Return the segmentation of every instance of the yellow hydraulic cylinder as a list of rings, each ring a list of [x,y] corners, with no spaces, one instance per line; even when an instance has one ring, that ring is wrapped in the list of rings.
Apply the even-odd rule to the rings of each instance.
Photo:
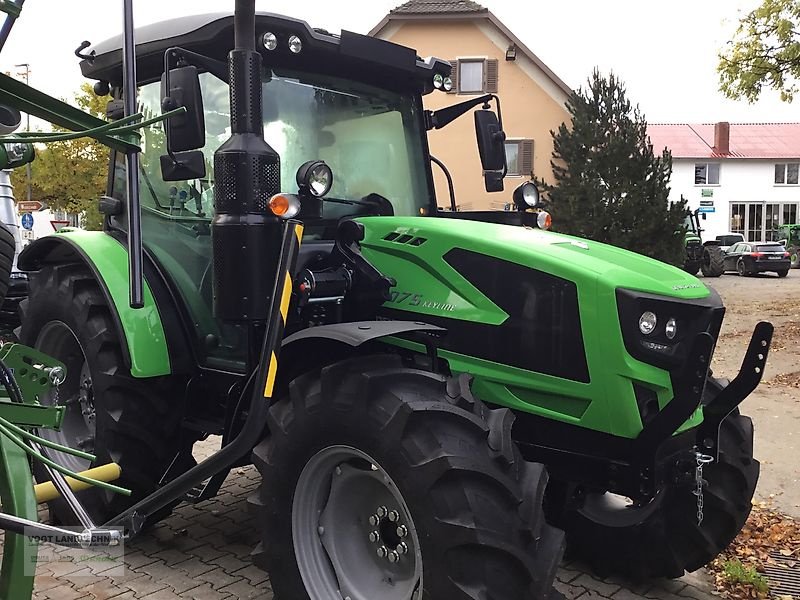
[[[81,472],[80,475],[89,478],[105,482],[109,482],[117,480],[121,474],[121,468],[115,463],[110,463]],[[52,501],[61,495],[51,481],[33,486],[37,503],[42,503]],[[65,478],[72,490],[78,491],[92,487],[91,485],[74,479],[70,477]]]

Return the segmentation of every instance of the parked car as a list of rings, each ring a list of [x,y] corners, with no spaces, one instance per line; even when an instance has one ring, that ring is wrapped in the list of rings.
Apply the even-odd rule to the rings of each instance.
[[[762,272],[776,272],[779,277],[784,277],[788,274],[790,267],[790,255],[782,244],[766,242],[740,242],[735,244],[725,253],[724,266],[725,271],[736,271],[739,275],[744,276]]]
[[[722,235],[717,235],[716,239],[722,251],[725,252],[731,247],[737,243],[746,241],[741,233],[733,233],[732,232]]]

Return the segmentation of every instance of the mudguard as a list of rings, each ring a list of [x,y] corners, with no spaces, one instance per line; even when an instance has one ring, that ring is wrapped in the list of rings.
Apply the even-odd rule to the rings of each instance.
[[[128,257],[126,247],[113,237],[103,232],[72,229],[63,229],[56,233],[30,243],[19,256],[18,265],[22,271],[35,271],[48,264],[73,263],[83,263],[93,272],[109,305],[121,339],[126,342],[122,345],[123,355],[133,377],[142,378],[169,375],[172,371],[166,337],[160,314],[148,282],[144,280],[144,306],[140,309],[130,308],[128,301]]]

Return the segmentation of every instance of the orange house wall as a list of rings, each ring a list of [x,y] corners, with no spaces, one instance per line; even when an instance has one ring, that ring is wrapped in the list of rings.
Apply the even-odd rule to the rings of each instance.
[[[447,60],[459,58],[494,58],[499,61],[498,94],[501,100],[503,123],[508,139],[534,139],[534,175],[553,183],[550,163],[553,148],[551,130],[556,130],[562,122],[569,122],[569,115],[563,103],[556,100],[549,94],[521,68],[521,52],[517,50],[517,61],[505,61],[505,48],[501,49],[472,22],[406,22],[395,31],[391,24],[378,36],[415,49],[420,57],[434,56]],[[511,191],[527,177],[506,177],[504,193],[485,193],[472,116],[467,114],[443,129],[429,132],[430,152],[445,163],[453,176],[457,201],[464,210],[500,209],[511,200]],[[466,100],[471,95],[447,94],[437,91],[424,97],[425,107],[432,110]],[[438,205],[445,206],[449,203],[446,181],[439,168],[433,165]],[[384,37],[385,32],[392,32],[390,37]]]

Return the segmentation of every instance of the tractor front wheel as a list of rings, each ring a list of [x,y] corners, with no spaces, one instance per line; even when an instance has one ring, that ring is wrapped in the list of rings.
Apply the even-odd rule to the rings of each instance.
[[[711,245],[704,248],[703,255],[703,261],[701,267],[704,277],[720,277],[724,272],[724,254],[718,246]]]
[[[704,566],[720,553],[737,535],[748,518],[759,472],[759,463],[753,457],[753,428],[751,420],[735,411],[721,424],[719,461],[705,465],[703,470],[704,488],[703,519],[698,523],[698,498],[689,484],[665,487],[650,503],[638,504],[610,493],[589,492],[582,494],[579,502],[573,494],[575,486],[552,482],[548,491],[548,507],[552,522],[566,530],[568,554],[587,562],[600,576],[617,575],[639,580],[661,577],[675,578]]]
[[[339,598],[397,600],[443,600],[476,598],[541,599],[560,597],[551,587],[563,550],[563,534],[545,523],[541,504],[547,479],[543,466],[523,461],[510,436],[513,415],[507,409],[489,410],[471,396],[465,382],[402,366],[398,358],[378,356],[347,360],[294,380],[287,396],[272,406],[268,417],[269,437],[254,449],[254,462],[264,478],[259,494],[250,499],[257,507],[263,540],[254,560],[268,571],[276,597],[298,599]]]
[[[75,472],[112,462],[119,464],[123,473],[117,484],[132,490],[132,496],[128,497],[97,489],[89,489],[78,493],[78,497],[96,523],[103,523],[156,489],[160,479],[175,456],[182,405],[167,395],[165,381],[133,379],[124,363],[120,338],[107,302],[91,272],[81,265],[58,265],[43,268],[32,277],[30,298],[21,303],[22,328],[19,336],[22,342],[63,362],[67,368],[67,380],[59,387],[57,396],[42,399],[42,403],[58,403],[66,406],[62,428],[58,431],[43,429],[38,434],[48,440],[97,455],[95,463],[60,452],[48,451],[53,460]],[[77,521],[63,498],[50,503],[51,515],[57,523],[70,524]],[[47,471],[38,462],[33,465],[37,481],[48,481]]]

